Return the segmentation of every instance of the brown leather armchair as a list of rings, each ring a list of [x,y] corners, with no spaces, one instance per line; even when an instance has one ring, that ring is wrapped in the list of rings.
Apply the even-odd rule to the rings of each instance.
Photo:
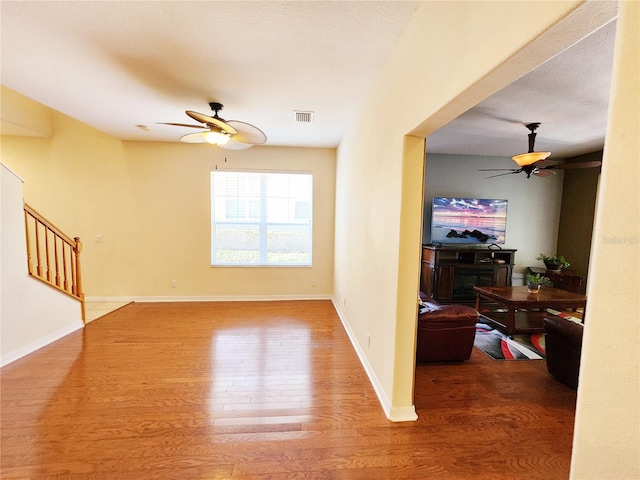
[[[478,313],[475,309],[464,305],[441,305],[432,300],[426,300],[420,310],[418,321],[417,346],[416,359],[417,363],[453,361],[463,361],[469,359],[474,343]]]
[[[546,350],[546,360],[548,372],[558,380],[571,388],[576,389],[578,385],[579,372],[580,368],[581,350],[583,334],[583,325],[566,319],[561,317],[549,317],[544,319],[544,326],[546,334],[545,342]]]

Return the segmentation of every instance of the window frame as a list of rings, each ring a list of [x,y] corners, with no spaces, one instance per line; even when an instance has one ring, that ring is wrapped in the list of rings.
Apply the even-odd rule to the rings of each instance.
[[[313,267],[313,234],[314,212],[314,175],[312,171],[304,170],[273,170],[251,169],[224,169],[212,168],[210,172],[210,264],[212,268],[247,267],[307,268]],[[308,253],[308,261],[296,263],[268,263],[268,257],[269,253],[268,242],[269,227],[280,225],[287,226],[298,225],[294,222],[267,222],[268,199],[266,191],[266,177],[260,180],[260,217],[257,221],[251,220],[254,215],[255,199],[243,198],[238,194],[234,200],[236,204],[236,211],[242,210],[237,206],[244,201],[245,221],[216,221],[215,216],[216,212],[214,178],[219,173],[253,174],[264,175],[295,175],[308,176],[310,183],[310,190],[307,197],[301,197],[289,194],[285,197],[293,216],[296,217],[299,210],[298,205],[307,198],[309,218],[297,217],[300,221],[299,225],[305,230],[307,247],[304,251]],[[223,225],[232,226],[243,225],[256,227],[259,234],[259,257],[257,262],[236,263],[216,261],[216,225]],[[229,207],[225,204],[221,209],[227,212]],[[225,197],[218,194],[219,199]],[[300,208],[304,211],[304,207]]]

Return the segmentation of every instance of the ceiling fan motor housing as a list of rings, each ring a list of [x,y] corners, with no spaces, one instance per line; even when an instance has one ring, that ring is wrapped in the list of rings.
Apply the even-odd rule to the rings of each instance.
[[[536,134],[535,131],[540,125],[541,124],[539,122],[531,123],[525,126],[532,132],[528,135],[529,141],[529,146],[528,153],[532,153],[536,150],[534,150]]]
[[[216,115],[216,117],[219,111],[223,110],[224,107],[223,104],[216,102],[210,102],[209,105],[212,111],[214,111]]]

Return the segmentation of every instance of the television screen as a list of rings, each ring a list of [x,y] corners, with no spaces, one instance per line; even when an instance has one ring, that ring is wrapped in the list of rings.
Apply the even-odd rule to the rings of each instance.
[[[434,197],[432,204],[431,233],[431,242],[435,244],[453,243],[458,244],[505,244],[507,207],[507,200],[495,199],[462,198],[442,197]]]

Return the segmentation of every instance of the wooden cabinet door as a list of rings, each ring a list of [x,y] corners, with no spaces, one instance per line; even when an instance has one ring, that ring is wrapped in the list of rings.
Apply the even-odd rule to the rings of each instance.
[[[448,301],[452,300],[453,285],[454,279],[454,266],[439,266],[436,271],[434,298],[439,301]]]
[[[511,286],[511,266],[498,266],[500,267],[495,267],[494,272],[494,286]]]
[[[429,297],[432,297],[433,291],[433,281],[434,273],[433,266],[426,262],[422,262],[421,269],[420,290],[424,293]]]

